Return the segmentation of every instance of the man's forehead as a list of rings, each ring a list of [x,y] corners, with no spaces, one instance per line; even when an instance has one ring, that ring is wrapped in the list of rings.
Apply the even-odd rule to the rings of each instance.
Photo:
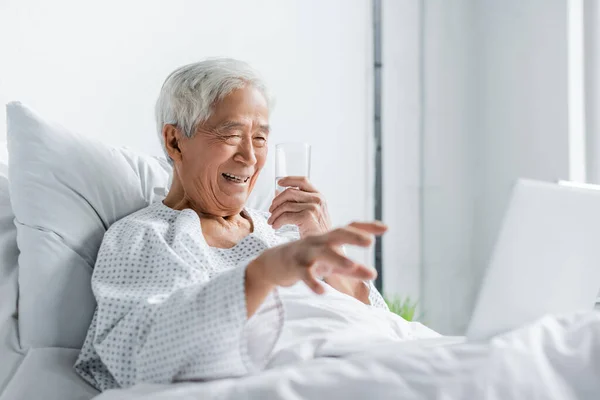
[[[252,125],[260,125],[264,126],[269,124],[269,111],[266,100],[261,93],[253,89],[248,88],[234,91],[218,102],[213,105],[211,115],[208,120],[209,124],[213,126],[224,126],[226,125],[233,126],[242,124],[247,126]]]
[[[217,123],[221,123],[229,121],[237,121],[241,122],[250,121],[256,121],[262,123],[268,123],[269,113],[267,108],[253,107],[249,107],[245,105],[217,105],[212,109],[211,118]]]
[[[245,118],[243,119],[228,119],[218,122],[217,126],[221,128],[242,128],[250,126],[257,127],[266,130],[270,130],[270,126],[267,121],[262,118],[255,118],[253,119]]]

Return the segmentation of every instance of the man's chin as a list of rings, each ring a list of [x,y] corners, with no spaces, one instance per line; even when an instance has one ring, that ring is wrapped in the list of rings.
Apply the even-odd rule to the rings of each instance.
[[[234,210],[239,210],[241,211],[246,205],[247,199],[248,201],[248,196],[245,194],[237,194],[229,196],[228,200],[225,204],[227,208],[227,209]]]
[[[227,206],[228,209],[237,208],[243,209],[249,197],[250,192],[250,188],[246,187],[241,190],[239,190],[243,188],[229,187],[221,187],[221,196],[226,197],[226,201],[222,202],[222,204]]]

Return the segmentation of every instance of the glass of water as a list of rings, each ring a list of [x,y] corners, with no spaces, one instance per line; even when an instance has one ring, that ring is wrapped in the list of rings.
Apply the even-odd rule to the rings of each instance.
[[[279,179],[290,176],[302,176],[310,178],[311,160],[311,148],[309,144],[305,143],[281,143],[276,145],[275,156],[275,189],[281,193],[286,187],[279,186]],[[292,225],[285,225],[276,231],[279,235],[286,236],[290,236],[295,230]]]

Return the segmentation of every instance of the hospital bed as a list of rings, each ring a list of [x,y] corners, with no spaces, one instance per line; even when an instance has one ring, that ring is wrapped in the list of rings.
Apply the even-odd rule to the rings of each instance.
[[[98,396],[99,400],[132,399],[177,399],[200,398],[237,399],[304,398],[443,399],[597,398],[600,391],[600,316],[596,313],[550,316],[489,342],[468,343],[458,339],[444,345],[418,341],[372,346],[347,358],[315,359],[237,379],[157,385],[144,384],[100,394],[74,372],[73,367],[94,309],[89,283],[94,257],[105,230],[116,219],[161,198],[168,183],[168,165],[162,160],[107,146],[84,138],[43,119],[21,104],[13,103],[9,107],[10,182],[6,162],[0,163],[0,400],[31,399],[90,399]],[[264,207],[266,198],[253,198],[257,208]]]

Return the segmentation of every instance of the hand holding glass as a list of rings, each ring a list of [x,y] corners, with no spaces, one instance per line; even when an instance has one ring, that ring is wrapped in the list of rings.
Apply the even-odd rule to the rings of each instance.
[[[276,194],[285,190],[287,188],[279,186],[278,181],[282,178],[290,176],[304,176],[310,179],[311,149],[310,144],[302,143],[282,143],[276,145],[275,164],[275,180]],[[294,230],[291,225],[285,225],[276,231],[278,235],[289,236]]]

